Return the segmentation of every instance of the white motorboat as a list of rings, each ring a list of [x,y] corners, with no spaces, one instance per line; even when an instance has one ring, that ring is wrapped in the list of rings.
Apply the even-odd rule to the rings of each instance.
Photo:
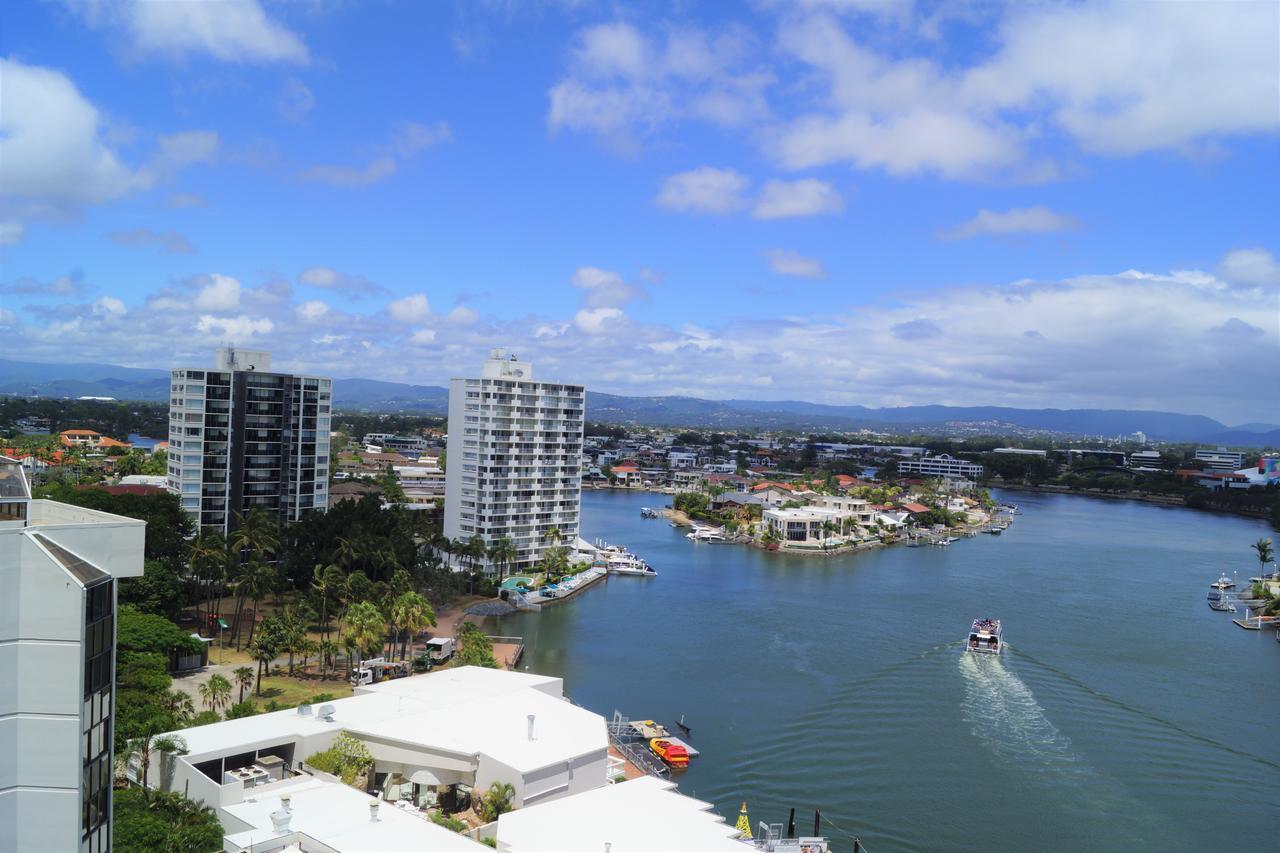
[[[974,619],[966,647],[967,652],[991,654],[1001,654],[1003,643],[1000,619]]]
[[[1233,589],[1236,585],[1235,581],[1223,574],[1218,580],[1210,584],[1211,588],[1222,590]]]
[[[686,534],[686,538],[698,542],[722,542],[726,541],[723,528],[710,527],[704,526],[695,526],[691,533]]]
[[[618,554],[609,557],[606,564],[609,573],[619,575],[650,576],[656,576],[656,571],[641,559],[631,554]]]

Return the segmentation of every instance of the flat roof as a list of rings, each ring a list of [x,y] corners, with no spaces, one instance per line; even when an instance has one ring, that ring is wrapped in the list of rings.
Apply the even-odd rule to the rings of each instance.
[[[605,718],[562,699],[559,678],[475,667],[459,667],[359,688],[358,695],[326,703],[334,708],[331,721],[317,718],[318,704],[311,715],[302,715],[291,709],[181,730],[189,750],[184,760],[193,763],[207,757],[327,732],[348,731],[355,735],[397,741],[406,745],[472,755],[484,754],[524,773],[608,747]],[[528,714],[535,715],[535,738],[528,740]]]
[[[711,804],[680,794],[673,782],[646,776],[500,815],[497,831],[498,849],[510,853],[593,853],[608,849],[615,853],[696,853],[722,851],[743,852],[752,849],[739,840],[739,832],[711,811]]]
[[[223,812],[255,828],[225,835],[231,843],[247,849],[288,833],[301,833],[342,853],[389,853],[397,851],[481,851],[489,848],[425,819],[402,810],[387,802],[380,802],[377,821],[370,820],[369,804],[376,799],[343,784],[308,778],[271,785],[270,791],[248,798],[242,803],[222,807]],[[281,796],[290,796],[290,820],[286,833],[275,833],[270,815],[282,808]]]

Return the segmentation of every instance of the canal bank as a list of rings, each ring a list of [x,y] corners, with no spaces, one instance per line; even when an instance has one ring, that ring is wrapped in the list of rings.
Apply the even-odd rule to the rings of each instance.
[[[1134,503],[1082,501],[1072,496],[1019,493],[1023,515],[1003,536],[966,538],[947,548],[878,549],[820,561],[750,549],[695,545],[669,524],[639,519],[647,493],[584,493],[584,536],[625,542],[659,570],[657,579],[613,578],[552,611],[503,617],[495,632],[526,637],[525,667],[564,677],[573,700],[610,718],[615,711],[668,724],[685,714],[702,755],[679,780],[683,792],[712,802],[730,819],[743,799],[763,815],[819,806],[836,824],[860,835],[871,849],[1118,850],[1159,846],[1173,850],[1216,849],[1227,826],[1234,844],[1264,843],[1280,808],[1280,764],[1269,719],[1280,698],[1280,651],[1269,632],[1243,632],[1205,607],[1205,585],[1231,566],[1249,567],[1247,545],[1267,531],[1258,521]],[[1010,648],[991,664],[969,660],[959,649],[971,618],[1001,617]]]

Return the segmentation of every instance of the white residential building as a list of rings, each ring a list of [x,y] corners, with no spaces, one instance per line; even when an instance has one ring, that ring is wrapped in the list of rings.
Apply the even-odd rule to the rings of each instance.
[[[747,853],[756,848],[741,841],[739,832],[711,810],[713,805],[678,793],[673,782],[645,776],[544,805],[507,813],[499,817],[496,840],[500,853],[700,853]]]
[[[897,464],[898,472],[905,474],[918,474],[925,477],[941,477],[951,479],[977,480],[981,478],[984,470],[983,465],[952,457],[946,453],[936,456],[925,456],[918,459],[902,459]]]
[[[297,520],[307,511],[327,509],[332,379],[269,372],[270,356],[267,352],[225,348],[218,350],[214,369],[179,368],[172,371],[167,489],[180,497],[184,509],[202,526],[228,531],[235,526],[235,517],[260,507],[277,516],[281,524]]]
[[[825,540],[835,541],[844,538],[842,534],[851,520],[850,515],[839,510],[811,506],[784,509],[772,508],[763,511],[763,521],[767,529],[785,546],[819,545]],[[826,529],[828,524],[835,526],[830,530]]]
[[[474,667],[462,667],[356,688],[356,695],[319,706],[269,713],[182,730],[188,753],[171,757],[149,773],[149,784],[162,789],[181,791],[217,810],[229,832],[236,826],[225,819],[226,809],[273,794],[276,784],[309,775],[301,766],[309,756],[329,748],[343,731],[363,742],[375,760],[368,785],[386,800],[427,807],[441,797],[484,792],[494,781],[513,785],[512,805],[520,808],[601,787],[609,780],[608,739],[604,718],[564,700],[560,678]]]
[[[392,467],[398,483],[404,492],[408,503],[415,504],[431,503],[443,497],[445,492],[445,472],[435,464],[435,459],[428,457],[423,460],[431,464],[410,466],[398,465]]]
[[[1205,470],[1225,472],[1234,472],[1242,468],[1244,464],[1244,454],[1240,452],[1229,451],[1224,448],[1219,448],[1215,450],[1197,450],[1194,455],[1195,459],[1205,464]]]
[[[0,685],[0,839],[0,853],[108,853],[112,847],[111,806],[115,647],[116,579],[142,575],[145,522],[46,500],[32,500],[20,464],[0,456]]]
[[[507,568],[514,570],[528,569],[540,560],[545,548],[556,544],[545,535],[552,528],[559,530],[561,543],[576,542],[579,530],[585,389],[580,385],[533,381],[533,365],[521,362],[504,350],[495,349],[484,365],[481,378],[450,380],[444,534],[452,539],[469,540],[478,536],[488,547],[505,536],[513,541],[518,556]],[[479,563],[488,572],[495,568],[485,559]]]
[[[828,509],[836,510],[860,525],[870,525],[874,520],[874,513],[865,499],[850,496],[838,495],[821,495],[816,498],[814,505]]]

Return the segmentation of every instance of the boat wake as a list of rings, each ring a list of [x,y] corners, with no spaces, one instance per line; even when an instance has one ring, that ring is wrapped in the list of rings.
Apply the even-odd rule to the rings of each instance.
[[[962,712],[973,733],[1000,757],[1026,770],[1049,772],[1060,778],[1062,774],[1078,774],[1087,772],[1087,766],[1073,748],[1070,740],[1050,722],[1029,687],[996,656],[963,654],[958,657],[965,688]]]

